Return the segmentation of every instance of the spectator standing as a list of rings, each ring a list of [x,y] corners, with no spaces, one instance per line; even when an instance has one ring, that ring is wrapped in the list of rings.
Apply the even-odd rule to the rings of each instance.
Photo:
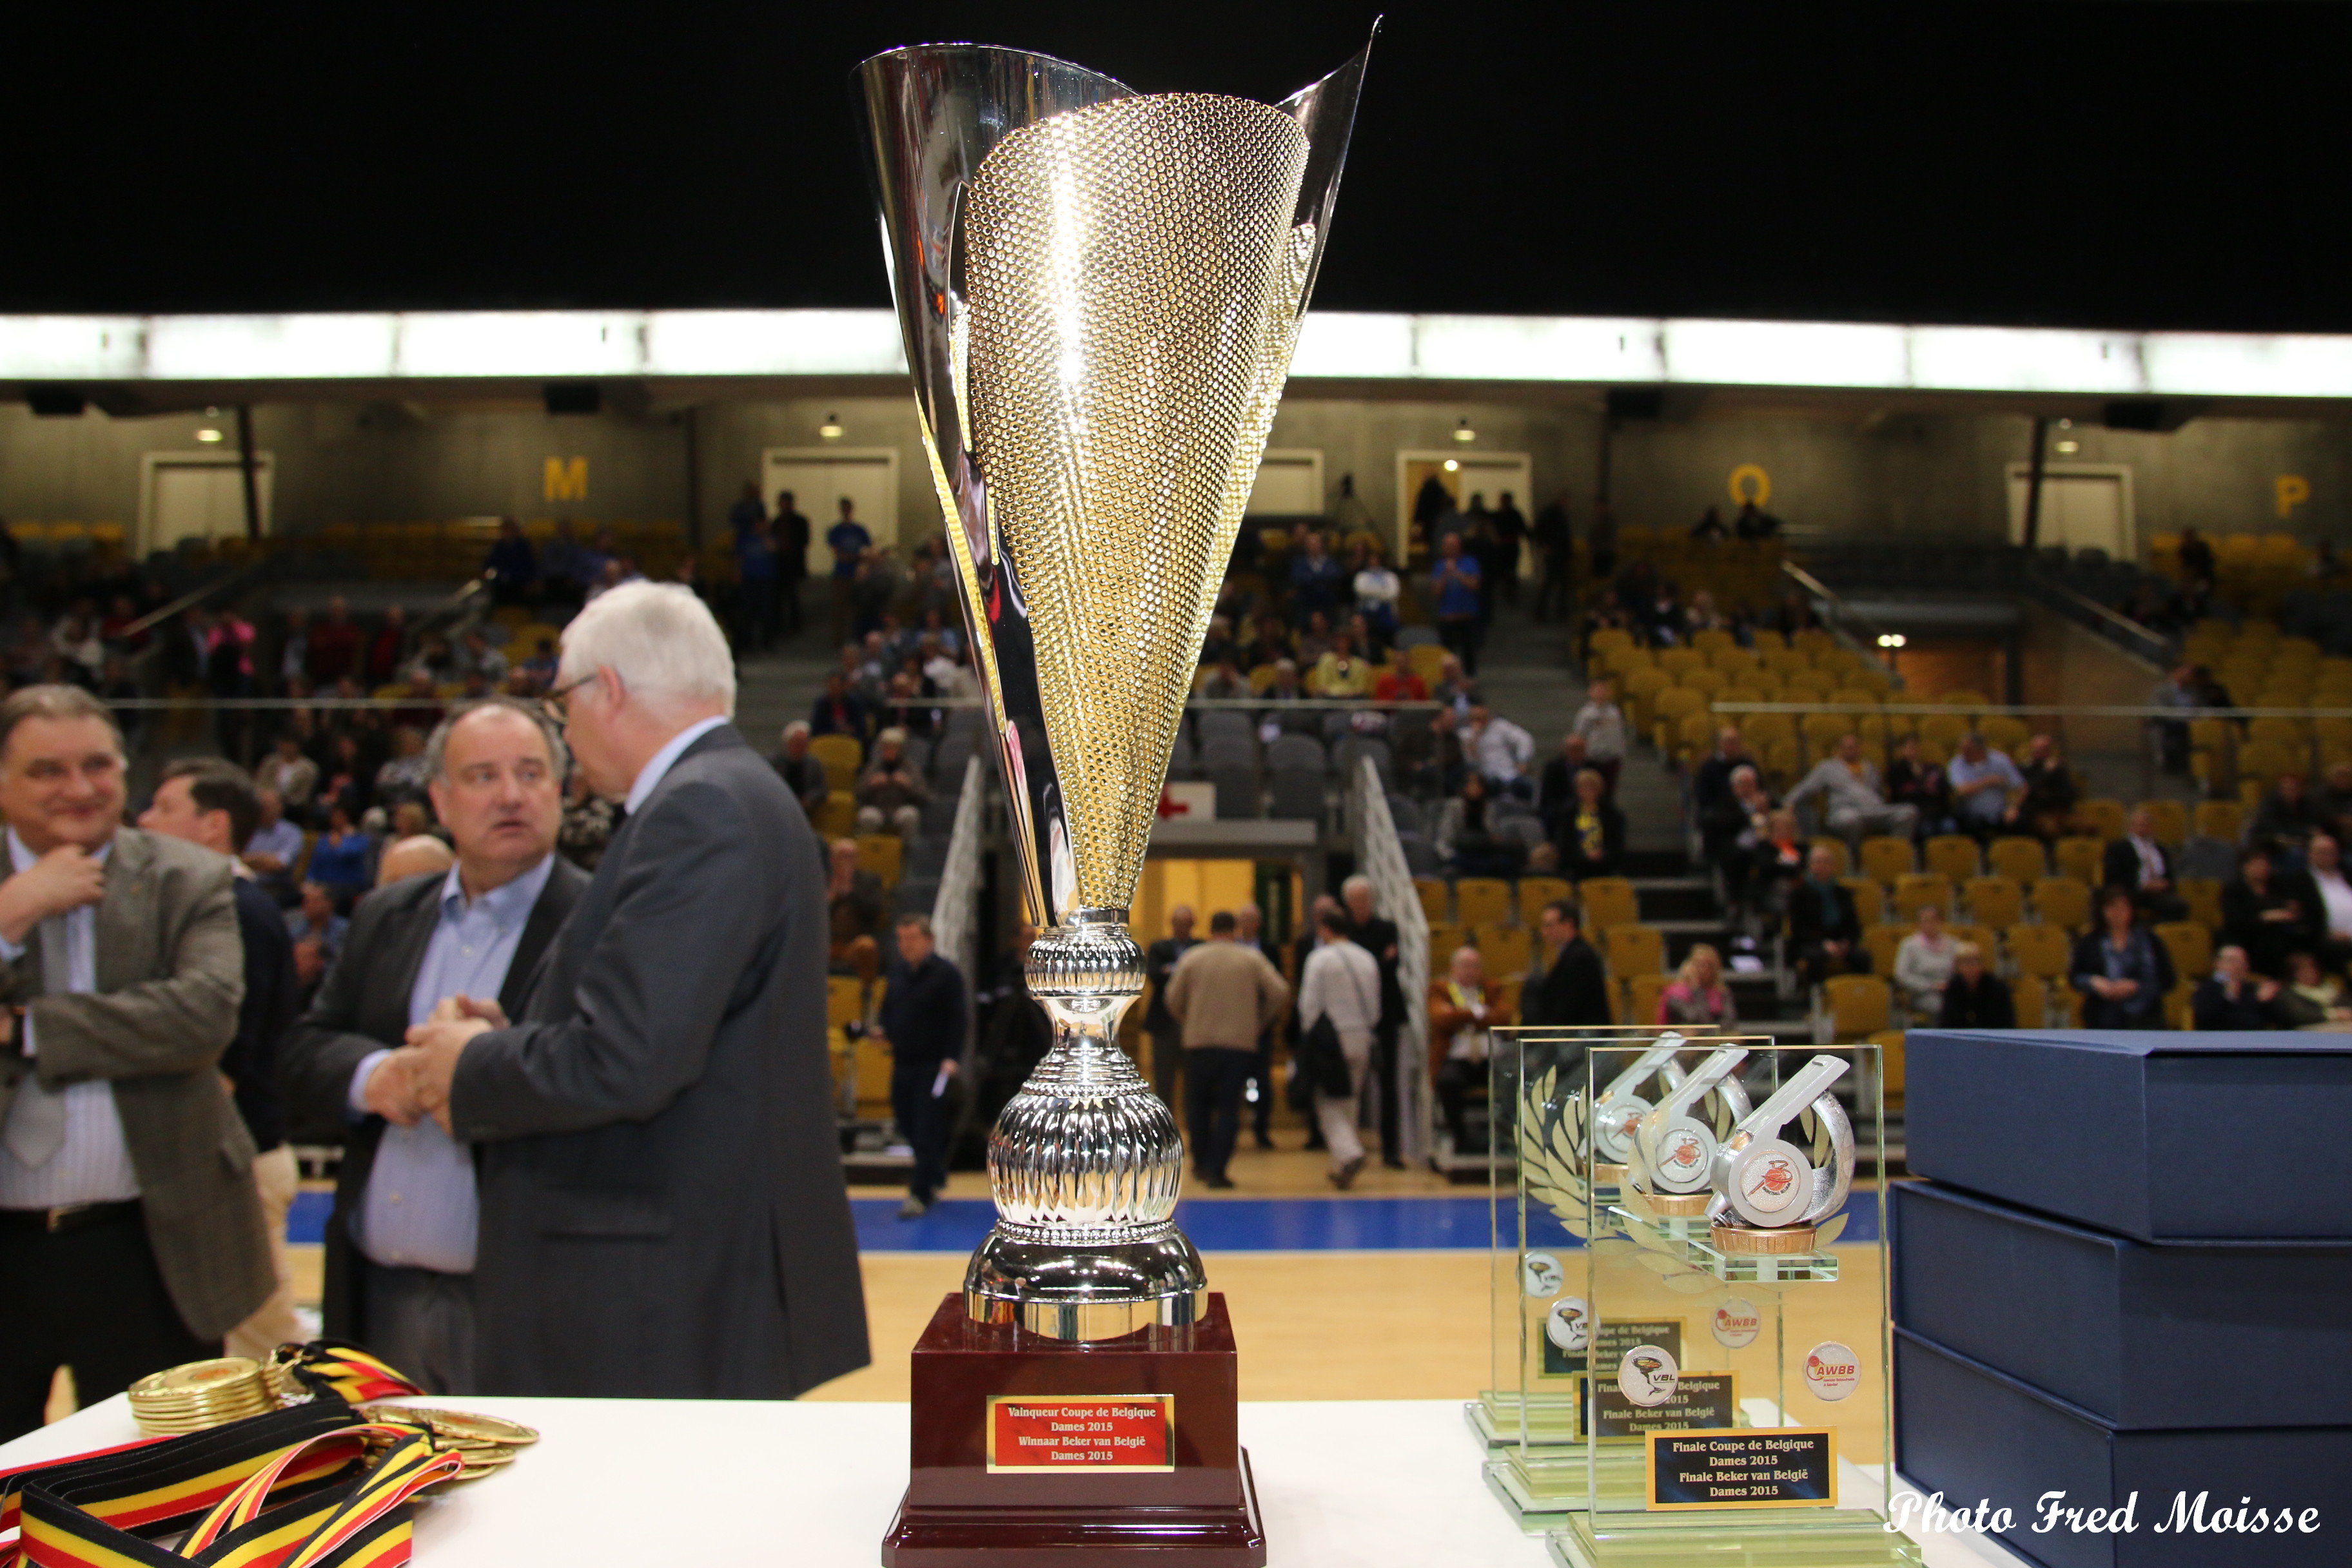
[[[1180,1024],[1185,1053],[1187,1124],[1196,1175],[1212,1190],[1232,1189],[1228,1166],[1238,1139],[1243,1098],[1257,1062],[1257,1041],[1289,1006],[1290,988],[1261,951],[1240,941],[1234,913],[1219,910],[1210,917],[1210,941],[1192,946],[1173,967],[1169,983],[1168,1009]]]
[[[897,953],[877,1021],[878,1032],[893,1057],[891,1100],[898,1129],[913,1152],[908,1193],[898,1212],[901,1219],[916,1218],[927,1212],[948,1180],[949,1087],[961,1069],[968,1020],[964,978],[950,960],[938,952],[929,917],[919,913],[900,914],[895,924]]]
[[[293,1151],[286,1146],[286,1105],[278,1089],[278,1050],[295,1015],[294,942],[276,902],[235,859],[238,841],[249,837],[262,809],[254,798],[253,777],[233,763],[190,756],[166,764],[153,801],[138,819],[142,829],[210,850],[230,860],[237,929],[245,951],[245,994],[236,1005],[236,1033],[219,1061],[254,1146],[253,1182],[278,1287],[254,1314],[227,1332],[226,1352],[265,1362],[279,1345],[304,1337],[294,1313],[294,1271],[286,1253],[286,1211],[293,1206],[298,1182]]]
[[[778,492],[772,530],[777,555],[776,584],[780,613],[777,621],[785,636],[798,636],[803,627],[803,585],[808,576],[807,552],[814,533],[810,519],[797,510],[795,495],[791,491]]]
[[[831,639],[836,646],[848,640],[855,630],[858,606],[858,581],[873,545],[872,534],[854,518],[854,507],[848,498],[843,497],[837,520],[827,531],[825,541],[835,558],[831,576],[832,611]]]
[[[1514,492],[1505,491],[1499,494],[1498,503],[1492,515],[1492,527],[1497,549],[1497,590],[1503,602],[1516,606],[1523,542],[1530,531],[1525,515],[1517,506]]]
[[[737,565],[736,632],[737,647],[745,654],[764,652],[773,644],[773,616],[778,601],[778,563],[758,485],[747,481],[740,496],[730,510],[729,520]]]
[[[1344,1096],[1328,1093],[1318,1084],[1315,1095],[1316,1117],[1329,1153],[1328,1179],[1343,1192],[1351,1185],[1367,1160],[1357,1129],[1361,1089],[1380,1017],[1380,979],[1376,959],[1349,938],[1347,915],[1335,906],[1318,912],[1315,947],[1303,964],[1297,1001],[1302,1031],[1311,1031],[1318,1021],[1328,1017],[1348,1068],[1349,1089]]]
[[[1823,802],[1822,822],[1828,831],[1838,834],[1853,846],[1865,835],[1886,834],[1908,838],[1914,836],[1918,816],[1911,805],[1889,805],[1884,794],[1877,768],[1863,757],[1859,737],[1850,731],[1838,741],[1836,754],[1820,761],[1787,796],[1784,805],[1793,811],[1818,795]]]
[[[503,518],[499,522],[498,535],[487,553],[483,572],[489,581],[493,603],[501,606],[518,606],[534,604],[538,598],[539,567],[535,551],[516,519]]]
[[[1190,906],[1179,904],[1169,912],[1170,935],[1153,942],[1146,951],[1146,974],[1152,990],[1143,1026],[1151,1039],[1153,1087],[1172,1110],[1181,1111],[1178,1098],[1183,1058],[1183,1040],[1181,1021],[1168,1005],[1169,986],[1175,966],[1194,944],[1195,912]]]
[[[1575,777],[1590,765],[1584,737],[1572,731],[1563,736],[1559,755],[1546,763],[1538,793],[1538,816],[1548,839],[1558,839],[1559,819],[1570,809],[1576,797]]]
[[[1358,613],[1365,617],[1367,624],[1387,638],[1393,639],[1399,628],[1398,605],[1402,586],[1398,574],[1386,564],[1377,548],[1368,551],[1361,567],[1355,575],[1352,585]]]
[[[2305,862],[2307,840],[2326,825],[2315,803],[2305,791],[2304,778],[2297,773],[2280,773],[2261,803],[2249,833],[2250,841],[2270,843],[2287,870],[2299,869]]]
[[[0,1336],[0,1442],[40,1426],[55,1369],[69,1364],[84,1405],[112,1395],[143,1374],[218,1354],[222,1337],[264,1305],[275,1283],[253,1171],[254,1143],[217,1068],[236,1031],[243,956],[228,861],[193,845],[122,826],[124,758],[107,710],[78,688],[37,684],[0,702],[0,816],[5,816],[9,875],[0,882],[0,956],[10,967],[8,1001],[22,1008],[0,1050],[0,1276],[8,1289],[7,1331]]]
[[[1963,942],[1955,945],[1953,970],[1938,998],[1934,1021],[1941,1027],[1951,1029],[2011,1029],[2018,1026],[2013,996],[2008,986],[1985,970],[1981,949],[1975,943]]]
[[[329,599],[324,616],[311,626],[306,641],[307,674],[315,688],[323,691],[332,688],[337,681],[360,673],[361,629],[351,620],[347,600],[339,594]]]
[[[1608,797],[1601,774],[1590,766],[1576,775],[1577,803],[1562,815],[1559,831],[1555,840],[1560,874],[1573,881],[1617,875],[1624,851],[1627,826],[1623,811]]]
[[[1530,531],[1530,540],[1537,552],[1543,574],[1534,608],[1535,618],[1539,622],[1568,617],[1572,612],[1573,560],[1571,521],[1566,492],[1560,492],[1538,511]]]
[[[1329,617],[1336,613],[1346,574],[1340,564],[1330,553],[1321,531],[1310,528],[1304,531],[1300,548],[1292,557],[1289,571],[1292,622],[1303,627],[1315,614]]]
[[[1590,682],[1586,700],[1573,717],[1570,731],[1584,742],[1588,765],[1602,776],[1608,794],[1613,797],[1618,777],[1629,748],[1629,731],[1624,714],[1615,700],[1613,684],[1605,678]]]
[[[1438,561],[1433,572],[1433,589],[1441,643],[1460,660],[1464,670],[1474,677],[1477,671],[1481,628],[1480,567],[1476,561],[1465,553],[1460,533],[1448,533],[1440,540]]]
[[[1349,877],[1341,886],[1342,906],[1349,918],[1350,940],[1374,956],[1381,977],[1381,1015],[1375,1031],[1370,1068],[1379,1089],[1379,1110],[1383,1165],[1402,1170],[1401,1072],[1398,1047],[1406,1010],[1401,982],[1400,958],[1402,935],[1396,923],[1378,914],[1371,879],[1360,874]]]
[[[394,681],[406,662],[407,647],[404,610],[399,604],[386,606],[379,628],[370,642],[365,666],[366,679],[372,687],[381,687]]]
[[[2095,926],[2076,942],[2070,967],[2071,983],[2083,996],[2082,1017],[2085,1029],[2155,1029],[2163,1027],[2163,1002],[2174,984],[2174,973],[2166,949],[2137,920],[2136,903],[2128,888],[2108,887],[2098,895]]]
[[[2147,698],[2148,707],[2190,711],[2204,705],[2194,668],[2186,663],[2174,668]],[[2187,718],[2150,720],[2166,773],[2176,774],[2184,773],[2189,770],[2190,731]]]

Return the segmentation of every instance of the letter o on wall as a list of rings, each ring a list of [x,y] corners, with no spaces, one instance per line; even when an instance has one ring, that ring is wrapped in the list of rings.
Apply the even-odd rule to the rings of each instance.
[[[1760,465],[1747,463],[1733,468],[1728,477],[1727,487],[1731,500],[1736,504],[1743,504],[1751,500],[1760,509],[1769,502],[1771,484],[1769,474]]]

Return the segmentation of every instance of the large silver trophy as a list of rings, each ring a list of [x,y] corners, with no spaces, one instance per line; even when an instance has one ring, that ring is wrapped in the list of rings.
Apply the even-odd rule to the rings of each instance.
[[[1212,606],[1276,412],[1328,227],[1366,55],[1276,106],[1209,94],[1139,94],[1116,80],[1035,53],[951,43],[892,50],[859,68],[887,259],[1005,788],[1024,907],[1040,933],[1027,954],[1026,983],[1054,1023],[1053,1049],[1000,1117],[988,1154],[998,1223],[971,1261],[963,1293],[970,1316],[1069,1341],[1195,1321],[1207,1294],[1201,1258],[1173,1223],[1183,1156],[1174,1118],[1116,1045],[1118,1019],[1143,988],[1142,953],[1125,925]]]

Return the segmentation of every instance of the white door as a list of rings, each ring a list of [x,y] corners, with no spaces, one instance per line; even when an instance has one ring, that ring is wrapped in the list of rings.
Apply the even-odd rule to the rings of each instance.
[[[2063,545],[2072,552],[2095,547],[2113,559],[2130,561],[2137,558],[2130,470],[2123,467],[2075,467],[2045,468],[2037,535],[2040,545]],[[2023,543],[2030,467],[2012,463],[2008,469],[2011,542]]]
[[[763,454],[763,500],[772,512],[779,491],[792,491],[797,510],[810,520],[813,537],[809,555],[810,572],[822,577],[830,572],[832,557],[823,547],[824,535],[840,520],[840,502],[845,498],[851,502],[855,520],[866,528],[877,546],[895,546],[898,538],[898,452],[894,448],[768,448]]]
[[[1506,493],[1523,516],[1533,521],[1531,457],[1524,453],[1455,450],[1402,450],[1397,453],[1398,533],[1399,560],[1405,558],[1412,504],[1425,475],[1436,477],[1466,512],[1476,496],[1489,510],[1498,509]],[[1536,552],[1522,545],[1519,574],[1526,577],[1537,571]]]
[[[171,550],[185,538],[214,539],[243,536],[247,532],[242,468],[234,456],[145,454],[142,463],[141,541],[142,551]],[[268,532],[273,469],[267,455],[257,454],[255,480],[263,532]]]

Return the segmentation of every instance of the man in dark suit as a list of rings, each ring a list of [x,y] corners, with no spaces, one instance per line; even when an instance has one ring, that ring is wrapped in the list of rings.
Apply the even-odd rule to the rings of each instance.
[[[68,1364],[86,1405],[121,1391],[138,1376],[217,1353],[223,1336],[262,1304],[273,1288],[269,1255],[251,1168],[255,1148],[217,1068],[236,1029],[243,963],[227,860],[188,844],[121,826],[124,792],[121,739],[105,708],[79,688],[39,684],[0,701],[0,817],[6,819],[6,878],[0,881],[0,1000],[12,1004],[0,1052],[0,1441],[40,1426],[55,1369]]]
[[[947,1179],[948,1088],[961,1068],[966,1042],[968,1011],[963,976],[950,960],[937,951],[929,918],[919,912],[899,914],[895,926],[897,953],[877,1022],[877,1032],[893,1058],[891,1097],[895,1121],[913,1152],[908,1194],[900,1209],[900,1218],[919,1218],[929,1208]]]
[[[286,1117],[278,1076],[278,1049],[299,1009],[292,939],[279,905],[236,858],[237,847],[251,839],[261,815],[259,793],[247,770],[221,759],[184,758],[167,763],[150,806],[139,818],[141,829],[198,845],[231,860],[237,921],[243,951],[244,994],[239,1005],[236,1033],[218,1064],[257,1152],[252,1166],[270,1247],[276,1289],[262,1308],[226,1336],[226,1353],[263,1360],[280,1343],[304,1339],[295,1310],[294,1282],[284,1237],[286,1217],[299,1188],[299,1172],[285,1136]]]
[[[411,1033],[418,1104],[479,1151],[479,1387],[488,1393],[687,1398],[791,1396],[866,1363],[868,1351],[856,1242],[837,1145],[824,1025],[825,879],[814,836],[773,770],[726,721],[735,701],[732,656],[708,607],[674,584],[631,584],[604,593],[567,626],[554,700],[563,705],[567,740],[593,789],[623,799],[625,816],[515,1023],[486,999],[460,1003]]]
[[[1597,952],[1581,937],[1576,908],[1563,900],[1546,903],[1538,917],[1542,943],[1555,954],[1551,963],[1525,991],[1522,1010],[1524,1024],[1549,1026],[1605,1026],[1612,1023],[1602,963]]]
[[[2132,811],[2126,836],[2106,843],[2103,856],[2101,887],[2122,887],[2131,889],[2144,919],[2153,921],[2175,921],[2186,917],[2186,903],[2178,896],[2168,853],[2153,837],[2153,816],[2143,806]]]
[[[416,1059],[401,1052],[407,1030],[454,994],[491,995],[519,1013],[531,977],[587,882],[587,875],[553,853],[562,815],[563,750],[551,721],[533,708],[499,698],[460,708],[438,726],[427,744],[428,789],[457,850],[455,866],[386,883],[360,900],[339,962],[287,1044],[282,1078],[304,1140],[343,1144],[335,1202],[325,1230],[324,1325],[329,1335],[364,1342],[436,1394],[471,1393],[477,1381],[475,1266],[478,1223],[477,1153],[415,1110],[409,1074]]]

